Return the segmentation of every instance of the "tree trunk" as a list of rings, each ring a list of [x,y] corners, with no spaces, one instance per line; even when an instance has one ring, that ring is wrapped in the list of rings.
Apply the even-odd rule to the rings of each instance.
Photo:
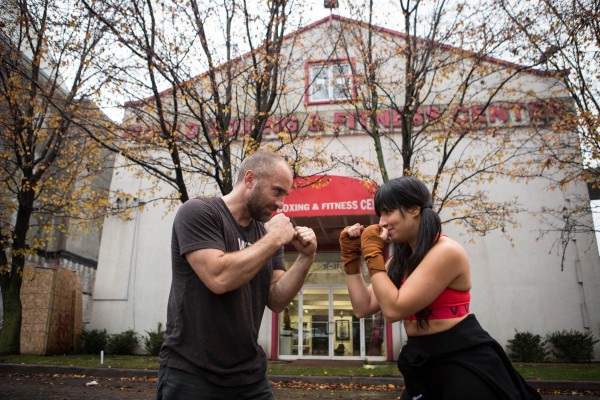
[[[11,267],[9,271],[0,271],[4,274],[0,280],[2,284],[2,294],[4,319],[0,336],[0,354],[20,354],[20,335],[22,316],[22,306],[20,294],[27,249],[27,235],[30,227],[30,223],[35,195],[33,188],[35,184],[29,185],[28,182],[32,182],[31,174],[26,174],[27,178],[22,179],[24,183],[20,192],[20,201],[15,224],[14,239],[12,245],[12,258],[10,262]]]
[[[0,332],[0,355],[16,354],[20,354],[20,335],[22,316],[22,306],[20,298],[20,293],[22,278],[22,273],[19,273],[11,279],[7,288],[2,290],[3,312],[3,320],[2,329]]]

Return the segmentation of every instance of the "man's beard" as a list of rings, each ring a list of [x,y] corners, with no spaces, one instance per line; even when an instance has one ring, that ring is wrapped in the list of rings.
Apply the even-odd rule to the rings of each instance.
[[[265,205],[264,198],[259,188],[258,184],[254,189],[249,199],[247,204],[247,208],[251,217],[255,220],[262,222],[266,222],[271,218],[272,213]]]

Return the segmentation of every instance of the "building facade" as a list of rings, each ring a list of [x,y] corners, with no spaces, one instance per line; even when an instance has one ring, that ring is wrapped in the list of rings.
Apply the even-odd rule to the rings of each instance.
[[[440,53],[455,61],[455,67],[429,80],[432,94],[412,118],[413,129],[426,131],[417,160],[418,174],[426,180],[436,175],[444,126],[426,128],[444,116],[453,124],[469,125],[468,141],[457,145],[455,164],[446,164],[436,195],[450,199],[453,166],[496,163],[496,175],[463,186],[474,196],[448,202],[440,212],[445,233],[463,243],[471,257],[473,284],[471,310],[490,333],[504,346],[518,330],[543,335],[558,330],[585,330],[600,338],[600,263],[594,234],[577,233],[566,242],[563,253],[555,248],[561,234],[545,228],[546,221],[539,210],[562,209],[581,199],[589,201],[586,184],[575,182],[559,190],[551,190],[547,178],[524,179],[524,171],[535,163],[533,153],[522,149],[540,148],[536,138],[551,134],[567,96],[555,75],[530,69],[514,73],[518,66],[440,46]],[[301,291],[282,314],[265,312],[258,340],[270,359],[367,359],[373,361],[395,359],[406,338],[401,323],[389,324],[379,315],[359,320],[353,316],[339,252],[338,238],[342,227],[358,222],[368,225],[379,222],[373,210],[373,193],[382,176],[376,165],[382,153],[390,179],[403,174],[404,167],[399,151],[402,141],[402,123],[396,102],[401,98],[402,54],[389,52],[382,63],[381,87],[388,97],[376,116],[382,139],[381,153],[376,152],[368,126],[368,110],[359,103],[361,82],[355,77],[360,69],[360,54],[355,47],[338,48],[340,37],[374,28],[345,18],[330,16],[290,35],[287,40],[303,44],[286,54],[291,67],[286,78],[286,94],[264,132],[264,144],[283,133],[298,133],[304,138],[305,166],[281,212],[291,217],[296,225],[311,226],[317,233],[318,255]],[[155,330],[158,323],[165,324],[171,270],[170,255],[171,226],[177,204],[159,204],[136,211],[128,222],[112,216],[105,220],[93,296],[91,328],[107,329],[112,334],[132,329],[143,335],[145,331]],[[494,229],[475,229],[456,215],[463,215],[480,200],[485,192],[483,203],[511,209],[510,223]],[[157,193],[154,182],[117,167],[112,178],[112,192],[129,192],[138,202],[138,193]],[[377,52],[397,47],[407,38],[396,32],[376,27],[375,40]],[[464,86],[464,74],[476,64],[480,75],[476,84],[463,91],[463,101],[456,102],[456,95]],[[150,128],[126,116],[125,132],[139,135]],[[197,122],[189,120],[179,128],[183,136],[193,140],[198,130]],[[196,195],[221,195],[210,182],[198,183]],[[570,134],[570,142],[563,143],[567,151],[579,152],[576,135]],[[336,162],[324,168],[313,161],[323,154]],[[248,123],[242,116],[231,124],[243,131]],[[292,251],[286,251],[286,262],[291,264],[296,256]],[[491,153],[503,153],[503,157],[491,159]]]

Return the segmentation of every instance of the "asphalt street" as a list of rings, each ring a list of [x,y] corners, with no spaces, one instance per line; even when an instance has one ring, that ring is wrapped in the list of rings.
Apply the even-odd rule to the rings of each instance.
[[[103,371],[102,376],[95,376],[87,371],[69,371],[58,369],[53,373],[32,370],[28,371],[16,367],[12,373],[9,366],[4,365],[0,370],[0,400],[78,400],[82,399],[97,400],[142,400],[155,398],[156,379],[151,371],[137,376],[120,376],[120,371],[113,371],[111,375]],[[402,387],[391,383],[382,382],[375,379],[371,381],[365,380],[358,383],[334,377],[328,377],[316,381],[299,377],[295,380],[289,377],[272,377],[275,400],[318,399],[343,399],[396,400],[400,398]],[[595,383],[588,388],[583,384],[561,388],[550,385],[541,390],[545,400],[553,399],[560,400],[572,399],[600,400],[600,391]]]

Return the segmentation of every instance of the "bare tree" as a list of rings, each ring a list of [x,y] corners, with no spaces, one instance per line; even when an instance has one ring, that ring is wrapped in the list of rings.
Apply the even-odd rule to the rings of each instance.
[[[552,177],[552,186],[561,189],[573,181],[584,181],[594,188],[600,187],[600,170],[598,166],[600,155],[599,129],[600,123],[600,89],[598,85],[600,44],[600,2],[589,0],[538,0],[524,3],[507,0],[494,0],[496,15],[503,17],[511,34],[507,52],[521,63],[539,66],[557,71],[557,76],[568,92],[572,101],[572,112],[553,127],[553,131],[544,136],[545,163],[569,172]],[[590,205],[587,198],[571,200],[569,207],[559,210],[547,210],[546,220],[551,229],[540,233],[560,232],[559,244],[564,250],[576,234],[596,230],[589,219]],[[584,161],[578,154],[561,152],[564,146],[561,132],[566,130],[579,133]]]
[[[94,185],[94,180],[106,166],[99,147],[73,123],[96,109],[94,104],[87,100],[99,87],[90,81],[95,72],[97,49],[103,36],[103,30],[70,2],[14,0],[1,5],[0,62],[0,245],[0,281],[4,316],[0,339],[1,353],[19,353],[22,310],[20,295],[23,270],[27,257],[39,251],[51,248],[57,236],[72,231],[79,222],[85,224],[97,216],[97,210],[106,204],[107,193]]]
[[[490,8],[485,4],[474,6],[470,3],[441,1],[432,3],[409,1],[394,2],[389,15],[402,15],[401,32],[393,33],[372,23],[374,12],[372,1],[353,3],[355,19],[367,22],[357,23],[350,21],[339,24],[338,35],[335,39],[339,57],[351,60],[353,85],[348,87],[352,102],[347,108],[354,128],[346,120],[340,129],[360,129],[373,139],[376,162],[372,167],[379,172],[383,181],[388,179],[389,169],[385,159],[397,157],[402,160],[403,174],[417,175],[431,184],[436,209],[440,212],[446,208],[445,222],[460,222],[470,234],[483,235],[493,230],[501,231],[509,239],[506,228],[517,223],[515,215],[523,209],[514,198],[502,199],[491,198],[485,184],[493,179],[526,180],[545,175],[552,176],[556,169],[554,165],[542,169],[545,157],[538,149],[551,123],[559,120],[558,112],[566,110],[561,104],[538,102],[540,116],[531,118],[529,126],[498,125],[499,110],[503,119],[525,106],[517,100],[528,96],[521,91],[519,79],[523,74],[553,80],[554,74],[531,70],[533,63],[516,64],[500,61],[497,57],[507,46],[506,27],[489,18]],[[368,163],[352,155],[344,158],[346,164],[365,177],[372,173],[361,168]],[[561,130],[562,152],[573,155],[573,140],[564,140],[572,131]]]
[[[293,59],[296,43],[294,36],[286,37],[289,16],[297,6],[288,0],[253,2],[230,0],[213,3],[174,0],[163,2],[148,0],[141,2],[116,2],[112,0],[93,2],[85,0],[86,6],[116,38],[123,50],[123,57],[116,57],[110,68],[115,90],[130,99],[126,104],[126,118],[121,127],[113,127],[109,137],[93,136],[108,148],[120,154],[132,165],[142,169],[156,179],[156,183],[167,183],[177,195],[157,194],[156,199],[165,197],[185,202],[190,196],[190,185],[197,185],[199,181],[216,185],[223,195],[231,191],[233,184],[232,170],[245,156],[263,145],[286,154],[297,171],[305,158],[301,153],[303,139],[300,133],[304,120],[294,120],[290,117],[301,104],[280,103],[288,88],[284,82],[294,67]],[[106,16],[105,9],[117,10],[110,18]]]

